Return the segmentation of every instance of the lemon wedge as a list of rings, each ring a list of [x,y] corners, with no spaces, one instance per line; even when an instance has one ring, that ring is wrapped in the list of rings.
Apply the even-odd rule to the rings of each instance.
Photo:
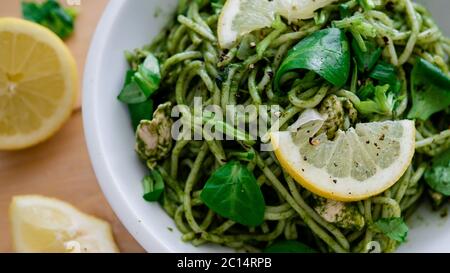
[[[411,163],[415,150],[415,127],[414,122],[409,120],[377,122],[361,124],[357,124],[355,128],[351,128],[346,131],[338,131],[335,139],[329,140],[325,134],[316,135],[325,120],[314,110],[307,110],[300,118],[301,122],[296,124],[291,131],[277,132],[271,133],[271,141],[276,155],[281,165],[296,181],[309,190],[323,197],[339,201],[358,201],[377,195],[386,190],[398,181]]]
[[[227,0],[221,12],[218,23],[218,35],[219,45],[223,48],[230,48],[237,42],[238,38],[255,30],[271,26],[275,18],[274,2],[267,0]]]
[[[285,18],[290,22],[295,22],[299,20],[309,19],[314,17],[314,12],[317,10],[337,1],[338,0],[275,0],[276,9],[278,13]]]
[[[76,64],[70,52],[63,42],[51,31],[37,24],[14,18],[0,18],[0,150],[13,150],[26,148],[37,144],[47,139],[55,133],[69,117],[76,99],[78,86]]]
[[[221,12],[218,23],[218,37],[220,48],[230,48],[244,35],[256,30],[271,26],[274,21],[277,14],[282,16],[287,19],[290,23],[305,19],[309,19],[313,17],[315,11],[328,5],[338,0],[249,0],[227,0]]]
[[[10,217],[14,246],[16,251],[22,253],[82,253],[91,252],[114,253],[119,251],[114,241],[110,225],[107,222],[85,214],[81,212],[69,204],[59,200],[40,196],[18,196],[13,198],[10,208]]]

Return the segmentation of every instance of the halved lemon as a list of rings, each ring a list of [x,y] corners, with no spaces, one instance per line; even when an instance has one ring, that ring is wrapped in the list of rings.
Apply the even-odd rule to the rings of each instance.
[[[300,20],[313,18],[315,11],[337,0],[227,0],[221,12],[218,23],[218,38],[221,48],[231,48],[238,40],[242,36],[256,30],[271,26],[275,19],[276,14],[283,16],[290,22],[295,22]]]
[[[323,124],[324,120],[320,118],[303,118],[304,122],[296,127],[299,129],[295,132],[288,131],[271,133],[271,141],[276,155],[282,167],[298,182],[307,189],[320,196],[339,201],[358,201],[377,195],[389,188],[399,180],[411,163],[415,150],[415,127],[414,122],[409,120],[377,122],[360,124],[346,131],[338,131],[334,140],[328,140],[325,134],[315,136]]]
[[[37,24],[14,18],[0,18],[0,150],[15,150],[30,147],[47,139],[55,133],[69,117],[76,99],[78,89],[76,64],[72,55],[63,42],[51,31]]]
[[[112,253],[119,252],[113,238],[111,227],[107,222],[88,215],[81,212],[69,204],[56,199],[33,195],[31,196],[18,196],[13,198],[10,208],[10,217],[14,246],[16,251],[22,253],[82,253],[91,252]]]

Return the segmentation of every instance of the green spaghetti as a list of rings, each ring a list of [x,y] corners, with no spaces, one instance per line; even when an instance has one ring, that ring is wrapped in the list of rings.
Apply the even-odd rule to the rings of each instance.
[[[126,54],[131,67],[119,99],[128,104],[134,125],[138,130],[137,151],[151,171],[144,180],[145,200],[158,202],[174,220],[183,240],[197,246],[212,243],[250,252],[392,252],[404,241],[408,230],[404,220],[411,215],[427,194],[435,207],[441,206],[449,195],[450,101],[450,74],[449,69],[450,39],[445,38],[425,7],[408,0],[364,0],[336,1],[314,12],[314,18],[292,22],[278,16],[272,26],[253,31],[243,36],[228,50],[218,45],[217,24],[225,0],[180,0],[175,19],[155,38],[152,44]],[[280,130],[287,130],[306,109],[314,109],[328,116],[322,129],[331,140],[338,130],[344,130],[358,123],[408,119],[416,120],[416,150],[412,163],[400,180],[382,194],[362,201],[343,203],[325,199],[303,188],[283,169],[272,151],[259,151],[258,146],[268,140],[266,134],[254,140],[249,138],[250,132],[232,126],[211,116],[196,117],[192,112],[196,98],[201,98],[204,106],[216,105],[225,112],[228,105],[280,106],[279,121]],[[318,35],[339,33],[349,46],[349,77],[332,77],[325,71],[302,66],[285,69],[304,40],[311,40],[310,48]],[[200,132],[201,140],[189,139],[172,140],[170,128],[176,120],[168,118],[174,105],[185,106],[180,118],[188,120],[189,128]],[[215,131],[228,132],[234,140],[222,141],[209,138],[205,125],[215,126]],[[273,126],[267,112],[259,111],[255,117],[241,116],[245,123],[261,118]],[[340,214],[332,221],[325,216],[330,206],[340,208]],[[226,183],[240,185],[241,193],[222,187]],[[308,53],[307,49],[298,56],[317,56],[318,51]],[[226,202],[234,204],[227,207]]]

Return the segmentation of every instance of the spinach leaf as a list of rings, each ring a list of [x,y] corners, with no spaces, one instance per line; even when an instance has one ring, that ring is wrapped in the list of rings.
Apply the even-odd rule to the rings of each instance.
[[[263,252],[266,253],[317,253],[317,251],[306,245],[302,243],[297,241],[290,240],[288,241],[282,241],[276,242],[270,246],[266,248]]]
[[[288,52],[287,56],[281,65],[276,74],[274,81],[274,86],[276,91],[280,91],[280,83],[283,76],[288,72],[299,69],[304,69],[313,71],[335,86],[340,87],[346,83],[350,73],[350,53],[348,40],[343,30],[335,28],[330,28],[315,32],[301,41]]]
[[[23,17],[27,20],[34,22],[46,27],[56,33],[60,38],[65,39],[69,37],[73,33],[74,29],[74,22],[78,13],[73,9],[69,8],[65,8],[60,5],[58,1],[54,0],[48,0],[42,3],[30,2],[21,1],[23,2],[21,4]]]
[[[154,93],[159,89],[161,79],[161,75],[160,71],[159,62],[156,57],[152,54],[148,54],[144,62],[138,67],[138,71],[134,72],[130,79],[128,84],[125,85],[118,97],[119,100],[125,103],[132,104],[144,103]]]
[[[411,84],[412,108],[408,114],[408,118],[426,120],[433,114],[443,110],[450,106],[450,78],[445,75],[440,69],[422,58],[418,58],[411,74]]]
[[[383,218],[378,220],[373,224],[372,229],[378,232],[380,232],[392,239],[399,242],[405,242],[409,230],[402,217],[397,217],[395,218]]]
[[[163,179],[161,175],[158,171],[152,169],[151,173],[143,178],[144,193],[143,197],[146,201],[151,202],[155,202],[159,200],[163,192],[164,192],[165,186]]]
[[[425,180],[430,187],[434,190],[446,196],[450,196],[450,148],[433,159],[431,168],[425,172]]]
[[[371,70],[375,65],[381,56],[382,52],[382,48],[377,46],[377,44],[373,41],[365,41],[366,51],[364,52],[360,47],[357,41],[353,39],[351,44],[353,52],[354,57],[357,63],[358,69],[361,72],[367,72]]]
[[[200,196],[204,203],[212,210],[223,217],[227,218],[243,225],[254,227],[262,224],[264,220],[265,204],[263,195],[252,172],[251,172],[243,165],[237,161],[231,161],[214,172],[205,185]]]

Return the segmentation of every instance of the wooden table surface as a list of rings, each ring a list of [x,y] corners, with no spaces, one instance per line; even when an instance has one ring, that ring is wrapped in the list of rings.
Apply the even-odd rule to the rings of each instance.
[[[88,155],[83,133],[80,103],[80,99],[71,118],[58,134],[48,141],[36,147],[18,152],[0,152],[0,252],[12,252],[8,215],[8,208],[12,196],[26,194],[38,194],[58,198],[69,202],[85,212],[107,220],[113,227],[115,238],[122,252],[144,252],[139,245],[129,234],[112,211],[98,185]],[[74,36],[66,41],[77,61],[81,84],[84,64],[92,35],[103,10],[108,2],[107,0],[81,0],[78,8],[80,12],[76,25]],[[0,17],[11,16],[20,17],[20,0],[9,0],[1,2]]]

